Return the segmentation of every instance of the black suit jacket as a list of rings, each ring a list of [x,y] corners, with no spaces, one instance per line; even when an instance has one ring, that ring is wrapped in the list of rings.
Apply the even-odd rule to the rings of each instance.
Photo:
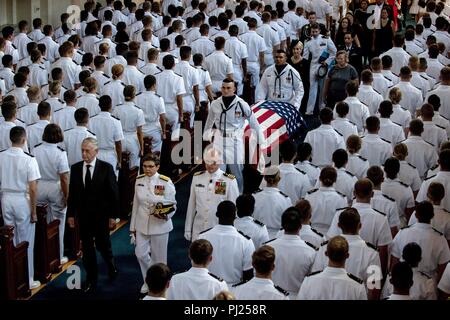
[[[113,168],[109,163],[102,161],[97,158],[92,179],[91,187],[89,193],[85,188],[83,181],[83,161],[76,163],[71,167],[68,202],[67,217],[78,217],[81,226],[87,222],[90,224],[99,224],[103,225],[108,222],[109,218],[116,218],[119,214],[119,191],[118,186]]]

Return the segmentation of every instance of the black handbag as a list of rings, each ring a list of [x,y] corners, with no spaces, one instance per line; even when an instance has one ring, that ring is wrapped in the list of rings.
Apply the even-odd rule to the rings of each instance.
[[[421,8],[425,8],[427,3],[427,0],[419,0],[418,4]]]

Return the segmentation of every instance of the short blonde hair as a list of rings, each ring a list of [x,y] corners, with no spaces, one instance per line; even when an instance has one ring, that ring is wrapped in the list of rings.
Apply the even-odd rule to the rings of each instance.
[[[117,80],[120,76],[122,76],[124,72],[124,68],[123,65],[119,64],[117,64],[113,66],[111,71],[113,80]]]
[[[398,104],[402,99],[402,94],[401,90],[397,87],[393,87],[389,92],[389,98],[393,104]]]

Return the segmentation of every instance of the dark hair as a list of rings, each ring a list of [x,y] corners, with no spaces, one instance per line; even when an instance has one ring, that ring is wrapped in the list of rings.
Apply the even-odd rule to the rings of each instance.
[[[63,134],[63,133],[59,125],[55,124],[48,124],[45,128],[42,136],[42,140],[47,143],[56,144],[64,141]]]
[[[306,160],[311,156],[312,150],[312,146],[307,142],[302,142],[304,143],[300,143],[297,148],[297,156],[298,160],[302,162]]]
[[[199,53],[195,53],[197,54],[194,54],[192,58],[195,66],[198,66],[202,64],[203,59],[203,55]]]
[[[172,277],[172,272],[166,264],[160,263],[156,263],[150,267],[147,271],[146,275],[146,279],[145,281],[148,286],[150,292],[155,293],[159,293],[163,291],[166,287]]]
[[[252,255],[252,264],[256,272],[263,274],[268,274],[272,271],[275,261],[275,249],[272,247],[267,245],[263,245],[263,246],[254,251]]]
[[[439,164],[441,168],[441,171],[449,171],[450,169],[450,149],[445,149],[439,152]]]
[[[288,207],[283,213],[281,217],[281,225],[285,231],[290,233],[297,232],[301,227],[302,222],[298,209],[295,207]]]
[[[281,156],[284,161],[290,161],[296,156],[297,148],[297,147],[294,141],[290,139],[288,139],[280,145],[280,152]]]
[[[348,155],[345,149],[338,149],[334,151],[332,155],[332,160],[336,168],[341,168],[345,166],[345,165],[348,161]]]
[[[433,106],[434,110],[435,111],[439,111],[439,109],[441,105],[440,97],[438,95],[434,94],[433,94],[429,96],[427,102]]]
[[[361,221],[360,215],[359,215],[358,211],[354,208],[347,208],[341,212],[339,216],[339,219],[338,226],[342,229],[343,233],[348,234],[358,234],[358,227]]]
[[[19,126],[16,126],[11,128],[9,135],[10,141],[11,139],[12,144],[20,144],[22,141],[22,139],[26,138],[26,131],[23,127]]]
[[[369,179],[365,178],[359,180],[355,183],[354,190],[355,196],[358,198],[366,198],[370,197],[373,191],[373,184]]]
[[[237,215],[241,218],[245,216],[251,216],[253,213],[255,205],[255,200],[252,194],[242,194],[237,197],[236,201]]]
[[[147,75],[144,79],[144,85],[147,90],[148,90],[153,86],[156,84],[156,78],[152,75]]]
[[[402,258],[413,268],[417,267],[422,258],[422,250],[420,246],[420,245],[415,242],[410,242],[404,246],[402,253]]]
[[[366,128],[369,133],[373,133],[379,130],[380,126],[380,121],[378,117],[374,116],[371,116],[366,119]]]
[[[84,124],[88,123],[89,117],[89,113],[87,109],[83,107],[77,109],[74,114],[75,122],[76,120],[77,124]]]
[[[395,179],[397,176],[399,172],[400,168],[400,164],[399,160],[393,157],[389,157],[385,162],[384,166],[384,170],[386,174],[387,178],[391,179]]]
[[[333,112],[330,108],[326,107],[322,109],[321,109],[319,113],[319,117],[322,124],[330,124],[333,119]]]
[[[175,64],[175,60],[173,56],[169,54],[163,58],[163,65],[165,69],[171,69],[173,68]]]
[[[340,116],[338,117],[344,118],[349,112],[349,106],[346,102],[342,101],[336,104],[336,113]]]
[[[99,106],[102,112],[103,111],[109,111],[112,107],[112,100],[110,96],[108,95],[104,95],[99,98]]]
[[[17,105],[15,102],[11,101],[9,102],[3,102],[2,106],[1,107],[1,111],[3,116],[7,121],[12,119],[16,114],[17,110]]]
[[[409,128],[410,133],[414,135],[421,136],[424,130],[424,126],[422,121],[419,119],[414,119],[410,121]]]
[[[68,90],[64,93],[63,97],[65,102],[68,103],[74,102],[76,100],[77,96],[76,92],[73,90]]]
[[[312,210],[312,209],[311,205],[309,201],[305,199],[300,199],[295,205],[295,207],[298,211],[300,218],[302,224],[303,224],[311,218]]]
[[[409,290],[413,284],[413,272],[409,264],[405,262],[397,262],[392,269],[391,276],[391,280],[390,280],[395,289],[405,290]]]
[[[215,49],[218,50],[220,50],[224,48],[225,44],[225,38],[224,38],[220,36],[218,38],[217,36],[214,40]]]
[[[323,168],[320,173],[319,179],[324,186],[327,187],[331,187],[336,181],[337,177],[337,173],[336,169],[330,166],[327,166]]]
[[[346,92],[348,96],[354,96],[358,93],[359,87],[359,85],[357,81],[353,80],[350,80],[346,83],[345,88]]]
[[[371,166],[367,171],[367,173],[366,174],[368,179],[372,182],[374,186],[379,186],[384,180],[384,173],[381,167],[377,166]]]
[[[384,118],[388,118],[392,115],[393,111],[393,106],[392,102],[388,100],[385,100],[380,103],[378,111],[379,111],[381,117]]]
[[[51,108],[50,104],[44,101],[43,101],[41,102],[40,102],[37,109],[37,113],[39,117],[46,117],[50,115],[51,113]]]
[[[159,166],[160,164],[160,157],[158,155],[150,153],[146,154],[145,154],[142,159],[142,163],[149,161],[153,162],[156,166]]]
[[[189,248],[189,256],[192,261],[196,264],[205,264],[207,263],[210,256],[212,255],[213,251],[213,247],[211,243],[207,240],[205,239],[199,239],[192,242]]]
[[[221,220],[223,219],[228,221],[229,220],[233,221],[236,215],[236,208],[235,204],[231,201],[227,200],[220,202],[217,208],[216,216]]]

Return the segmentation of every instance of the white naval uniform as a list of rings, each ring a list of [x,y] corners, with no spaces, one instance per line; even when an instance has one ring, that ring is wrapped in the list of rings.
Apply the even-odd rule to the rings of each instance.
[[[346,118],[336,117],[331,123],[332,127],[343,136],[344,141],[347,141],[347,138],[351,135],[358,135],[358,130],[356,125],[348,119]]]
[[[439,80],[440,76],[440,72],[444,66],[439,60],[439,57],[435,59],[429,58],[427,60],[428,66],[426,70],[427,75],[437,80]]]
[[[409,295],[412,300],[436,300],[436,285],[432,278],[427,274],[421,271],[416,267],[412,267],[413,275],[413,284],[409,291]],[[381,294],[380,298],[383,299],[387,298],[393,294],[394,287],[390,282],[391,276],[389,273],[386,280],[383,288]]]
[[[396,82],[395,83],[388,78],[381,72],[374,72],[372,73],[373,77],[373,81],[372,85],[373,89],[380,94],[383,98],[384,99],[388,98],[389,88],[395,84],[398,83],[398,78],[393,78],[397,76],[392,74],[392,78],[396,80]]]
[[[110,81],[105,83],[103,90],[103,94],[111,97],[113,110],[117,105],[123,104],[125,100],[124,98],[123,91],[125,84],[120,80],[113,80],[113,79]]]
[[[322,167],[332,164],[332,153],[338,149],[345,149],[345,143],[343,138],[341,134],[336,131],[331,125],[327,124],[322,124],[321,126],[307,133],[305,140],[307,142],[312,146],[312,163],[317,166]]]
[[[345,196],[345,195],[339,193],[332,187],[325,187],[321,186],[320,188],[309,191],[305,198],[307,200],[311,203],[312,211],[311,226],[317,230],[321,233],[326,234],[330,226],[334,216],[337,210],[345,207],[349,204]]]
[[[98,56],[100,52],[100,46],[104,43],[108,44],[109,48],[107,58],[113,58],[116,54],[116,43],[115,43],[109,38],[103,38],[103,39],[95,43],[95,55]],[[116,27],[112,25],[113,28],[115,28]],[[113,29],[113,34],[114,34],[114,30]]]
[[[447,242],[444,236],[438,231],[433,228],[430,224],[417,222],[417,223],[402,229],[399,232],[393,240],[391,248],[391,255],[399,259],[402,257],[403,248],[410,242],[416,242],[422,249],[422,259],[419,263],[418,268],[429,275],[436,280],[437,278],[438,266],[444,264],[450,260],[450,250]]]
[[[247,63],[247,72],[250,77],[251,75],[251,86],[254,87],[258,86],[260,75],[260,66],[259,57],[260,53],[265,52],[267,48],[263,37],[260,36],[257,32],[253,30],[249,30],[249,31],[240,35],[240,39],[247,45],[248,54]]]
[[[422,76],[419,72],[415,71],[412,71],[412,77],[410,81],[412,85],[421,91],[422,95],[422,97],[425,97],[427,93],[427,92],[431,90],[431,87],[428,79]]]
[[[79,74],[82,70],[81,66],[79,65],[69,57],[62,57],[56,61],[52,66],[52,69],[58,67],[62,69],[63,73],[63,86],[70,89],[74,90],[75,88],[75,84],[79,84]]]
[[[398,215],[400,219],[400,227],[406,226],[407,222],[405,214],[405,210],[415,207],[413,191],[408,185],[403,183],[397,177],[394,181],[388,178],[385,178],[384,182],[381,185],[381,189],[382,193],[395,200],[395,202],[398,208]]]
[[[379,134],[380,138],[390,142],[393,148],[399,143],[405,140],[405,136],[404,131],[401,125],[393,122],[391,119],[387,118],[380,117],[380,127],[378,135]]]
[[[295,165],[296,168],[306,173],[310,181],[311,186],[314,186],[320,175],[320,168],[309,161],[305,160],[306,161],[298,161]]]
[[[242,96],[243,86],[243,76],[242,61],[243,59],[248,60],[248,54],[247,45],[243,42],[237,37],[233,36],[228,39],[225,44],[224,51],[232,60],[233,66],[233,77],[234,81],[238,83],[237,90],[237,94]]]
[[[116,142],[124,140],[124,137],[122,127],[120,120],[112,116],[111,113],[102,111],[97,115],[89,119],[89,129],[95,134],[98,141],[98,145],[99,149],[98,158],[111,164],[117,176],[118,176],[117,167],[117,156],[116,152],[115,143]]]
[[[136,93],[140,93],[144,91],[145,91],[144,82],[145,75],[135,66],[129,65],[125,67],[125,68],[123,76],[123,80],[124,84],[128,85],[132,85],[136,88]]]
[[[297,299],[300,300],[367,300],[367,296],[365,288],[361,280],[356,280],[356,278],[347,273],[347,271],[343,268],[326,267],[322,272],[311,275],[305,278],[298,294]]]
[[[372,208],[373,209],[382,213],[386,215],[390,228],[398,227],[397,228],[401,227],[401,222],[399,216],[400,216],[398,207],[395,199],[390,197],[387,195],[382,193],[382,191],[374,189],[373,192],[373,196],[370,203]]]
[[[244,271],[251,270],[252,268],[252,255],[255,250],[253,243],[249,237],[237,231],[235,227],[231,225],[221,225],[219,224],[209,230],[201,232],[198,239],[206,239],[212,244],[213,248],[212,261],[208,269],[214,274],[224,279],[228,286],[235,284],[241,281]]]
[[[13,65],[16,65],[18,63],[19,59],[19,52],[15,46],[13,45],[11,41],[7,40],[5,40],[5,44],[4,53],[6,55],[11,55],[13,59],[12,58]]]
[[[39,120],[39,121],[35,123],[30,125],[26,128],[27,134],[27,140],[30,152],[31,153],[33,153],[33,150],[36,145],[42,142],[42,137],[45,127],[51,123],[47,120]]]
[[[201,37],[201,35],[199,31],[200,28],[198,27],[191,27],[189,30],[188,29],[184,35],[187,45],[189,45],[194,41]]]
[[[439,109],[439,114],[447,119],[450,119],[450,86],[448,85],[439,84],[436,88],[428,92],[426,99],[427,101],[429,97],[430,96],[434,94],[437,95],[440,99],[441,105]]]
[[[172,218],[176,210],[176,201],[175,197],[176,193],[175,186],[168,177],[156,173],[151,177],[141,175],[136,179],[135,188],[135,193],[133,201],[132,215],[130,225],[130,232],[136,232],[136,242],[135,253],[140,266],[144,282],[145,280],[147,271],[152,264],[157,263],[163,263],[167,264],[167,248],[169,236],[169,232],[173,230]],[[175,210],[167,214],[167,220],[156,218],[153,214],[157,203],[161,203],[165,205],[173,204]]]
[[[17,106],[20,107],[27,105],[29,103],[29,99],[27,95],[27,88],[23,87],[15,87],[13,90],[4,95],[4,96],[8,95],[12,95],[15,97]]]
[[[359,179],[365,178],[370,165],[367,159],[356,153],[352,154],[348,152],[348,162],[346,166],[347,171],[348,171],[354,175]]]
[[[95,139],[95,135],[84,126],[76,126],[72,128],[64,131],[64,144],[68,159],[69,167],[76,163],[82,161],[81,146],[84,139],[90,137],[94,137]]]
[[[329,55],[327,59],[324,62],[329,66],[334,59],[337,50],[335,45],[331,39],[322,35],[318,35],[317,38],[312,37],[309,41],[306,42],[304,46],[303,57],[310,61],[310,85],[309,98],[308,100],[306,114],[312,114],[314,110],[316,104],[316,100],[320,101],[319,102],[319,108],[321,108],[322,94],[323,88],[319,89],[319,79],[317,79],[317,72],[320,66],[319,59],[323,52],[327,52]]]
[[[425,141],[422,137],[410,135],[406,140],[402,142],[407,146],[408,150],[408,155],[405,160],[407,161],[416,167],[418,171],[422,180],[424,178],[427,170],[431,168],[437,163],[438,157],[437,153],[434,146]]]
[[[163,71],[164,70],[157,65],[158,64],[152,63],[147,63],[145,66],[140,69],[142,73],[147,76],[148,75],[154,75],[158,73]]]
[[[449,211],[450,211],[450,172],[446,171],[439,170],[437,174],[425,179],[421,186],[418,195],[417,193],[416,201],[419,202],[426,200],[428,200],[427,193],[429,186],[432,182],[437,182],[441,183],[446,191],[445,195],[441,203],[442,207]]]
[[[306,242],[307,242],[313,245],[314,247],[319,248],[321,244],[325,241],[326,241],[326,237],[308,224],[302,224],[299,234],[300,238]],[[275,237],[278,238],[282,237],[285,233],[283,229],[280,229]]]
[[[406,109],[399,104],[394,104],[393,107],[393,112],[391,116],[390,117],[391,121],[398,124],[402,126],[403,130],[409,128],[410,120],[411,122],[412,118],[411,114],[408,109]]]
[[[185,239],[192,241],[197,240],[200,232],[215,226],[218,222],[216,215],[217,207],[219,203],[225,200],[235,202],[239,194],[237,183],[235,178],[229,174],[225,174],[222,170],[218,169],[217,171],[211,174],[206,171],[196,173],[193,178],[190,191],[190,195],[186,214],[185,227]]]
[[[337,179],[334,185],[335,190],[339,193],[344,194],[348,202],[350,202],[353,197],[353,192],[355,183],[359,180],[352,174],[352,173],[346,170],[347,169],[342,167],[340,168],[336,168],[337,174]],[[320,187],[320,183],[315,186]]]
[[[39,43],[45,44],[46,46],[46,54],[45,58],[51,63],[55,62],[59,57],[59,51],[58,53],[59,45],[49,36],[45,36]]]
[[[39,63],[34,63],[29,66],[30,73],[28,77],[28,84],[31,86],[36,86],[40,88],[48,83],[48,72],[45,68],[44,66]]]
[[[209,39],[210,38],[206,36],[202,36],[191,42],[193,43],[190,44],[190,45],[192,49],[192,53],[193,55],[199,53],[203,55],[203,57],[205,57],[215,51],[215,47],[214,42]]]
[[[360,215],[361,221],[361,225],[360,234],[361,238],[377,247],[389,245],[392,241],[392,237],[387,218],[384,213],[372,209],[371,205],[367,203],[362,203],[354,202],[352,208],[356,209]],[[339,217],[342,211],[338,211],[334,216],[333,220],[326,236],[329,238],[342,234],[342,230],[338,225]]]
[[[101,110],[99,106],[99,99],[97,95],[92,93],[86,93],[86,94],[78,98],[77,102],[76,103],[76,108],[78,109],[82,107],[86,108],[88,110],[89,116],[89,117],[93,117],[97,115],[101,112]]]
[[[232,290],[237,300],[289,300],[289,294],[283,289],[274,285],[274,282],[270,279],[261,278],[257,277],[253,277],[252,279],[247,282],[240,283],[233,286]]]
[[[347,240],[349,247],[349,257],[345,263],[345,269],[346,271],[362,280],[366,288],[368,284],[368,279],[372,274],[368,271],[372,270],[369,268],[378,267],[381,271],[381,266],[380,257],[377,248],[365,241],[358,235],[340,234]],[[325,254],[327,247],[328,241],[325,241],[320,247],[318,251],[311,271],[314,272],[324,270],[328,264],[328,258]]]
[[[422,181],[420,178],[417,168],[411,164],[404,160],[403,160],[401,161],[400,162],[400,170],[397,177],[400,181],[406,184],[411,187],[412,191],[415,192],[419,191]]]
[[[19,60],[24,58],[28,56],[27,47],[28,43],[32,42],[33,40],[29,37],[28,37],[26,33],[18,33],[14,38],[12,42],[12,43],[17,49],[19,56]]]
[[[361,155],[368,160],[370,166],[382,166],[389,157],[391,157],[393,150],[390,141],[383,140],[378,134],[366,134],[362,139],[362,144],[360,152]]]
[[[261,190],[254,193],[255,202],[254,217],[265,224],[267,228],[269,234],[269,238],[275,238],[276,234],[281,227],[281,219],[282,215],[285,210],[293,205],[291,199],[277,188],[273,187],[266,187]]]
[[[409,81],[401,81],[393,87],[399,88],[402,93],[402,98],[399,104],[410,112],[412,117],[415,118],[416,116],[416,111],[421,108],[422,102],[423,104],[423,99],[422,92],[411,84]]]
[[[21,148],[12,147],[0,153],[0,173],[2,214],[5,225],[9,225],[14,226],[14,245],[16,246],[24,241],[28,242],[27,254],[28,260],[28,272],[31,285],[33,281],[34,269],[34,251],[35,229],[35,224],[30,222],[30,204],[28,192],[28,183],[40,179],[39,167],[35,157],[25,153]]]
[[[210,273],[207,268],[191,267],[190,269],[184,272],[176,274],[171,278],[169,288],[167,292],[167,296],[169,300],[212,300],[215,296],[217,294],[222,291],[228,291],[228,286],[224,280]]]
[[[108,76],[112,76],[112,67],[117,64],[119,64],[125,67],[125,66],[129,65],[127,63],[127,61],[123,56],[119,55],[115,57],[110,59],[107,59],[105,63],[104,71]]]
[[[267,229],[265,225],[261,222],[257,220],[250,216],[245,216],[241,218],[236,217],[234,224],[237,230],[249,236],[252,240],[256,249],[262,246],[265,242],[269,241],[269,237]]]
[[[448,140],[447,132],[446,132],[445,128],[441,127],[437,125],[431,121],[423,121],[422,119],[424,127],[424,130],[421,136],[427,142],[435,146],[436,152],[440,152],[440,147],[442,143]]]
[[[355,96],[350,96],[342,101],[349,105],[349,112],[346,117],[357,126],[358,132],[361,133],[363,132],[365,125],[366,119],[371,115],[368,107],[363,103]],[[334,113],[334,118],[338,117],[337,113],[335,108]]]
[[[432,119],[432,122],[437,125],[441,127],[446,131],[447,135],[447,137],[450,137],[450,121],[441,115],[440,114],[438,111],[434,111],[434,115]]]
[[[17,118],[21,119],[27,126],[38,121],[39,120],[39,116],[37,115],[37,111],[38,103],[33,103],[31,102],[25,106],[22,107],[17,109]]]
[[[74,116],[76,109],[74,106],[67,106],[63,108],[55,111],[52,116],[52,123],[58,124],[63,131],[73,128],[76,126],[76,122]]]
[[[97,82],[97,91],[99,95],[103,95],[104,89],[105,84],[109,82],[111,78],[102,71],[96,70],[91,75],[91,77],[95,79]]]
[[[408,66],[410,55],[402,48],[398,47],[394,47],[389,50],[385,52],[380,55],[380,59],[386,55],[391,57],[392,59],[392,72],[395,74],[399,74],[400,72],[401,67],[406,66]]]
[[[200,102],[205,102],[209,103],[209,99],[207,94],[206,91],[206,87],[211,86],[212,86],[212,81],[209,72],[201,66],[197,66],[195,67],[198,73],[199,81],[199,88]]]
[[[272,66],[274,63],[273,48],[280,45],[280,38],[278,34],[277,30],[272,27],[267,23],[265,23],[258,27],[256,32],[264,39],[266,46],[266,50],[264,53],[264,64],[266,68]]]
[[[12,146],[12,144],[10,138],[10,130],[17,125],[16,124],[16,123],[9,121],[4,121],[4,117],[0,119],[3,120],[0,124],[0,151],[2,151],[7,149]]]
[[[248,25],[246,21],[241,17],[236,17],[230,22],[229,26],[234,25],[238,26],[239,32],[239,36],[249,31]]]
[[[37,203],[40,204],[48,204],[47,214],[47,223],[59,219],[59,232],[60,254],[61,259],[64,255],[64,240],[65,222],[67,206],[64,200],[64,195],[61,188],[60,181],[60,175],[62,174],[69,173],[70,169],[68,164],[67,153],[60,147],[56,144],[52,144],[44,142],[34,148],[33,153],[39,166],[41,178],[38,182]]]
[[[142,129],[143,131],[144,137],[152,137],[152,144],[151,148],[152,152],[160,152],[162,147],[162,130],[160,122],[160,116],[164,116],[166,111],[165,110],[164,101],[161,96],[152,91],[146,91],[136,96],[135,102],[138,108],[139,108],[144,112],[145,123]]]
[[[450,263],[447,263],[447,265],[441,278],[438,284],[438,287],[439,289],[447,294],[450,294]]]
[[[134,101],[128,101],[123,104],[116,107],[113,112],[113,116],[119,119],[122,125],[123,133],[125,138],[122,144],[122,150],[125,152],[130,152],[130,168],[135,167],[133,166],[140,167],[140,144],[137,135],[137,128],[145,126],[145,120],[143,110],[136,106]]]
[[[12,69],[8,68],[3,68],[1,69],[0,70],[0,78],[4,80],[6,91],[4,94],[2,90],[2,94],[5,95],[5,93],[9,92],[14,89],[14,78],[15,74]]]
[[[374,89],[373,85],[367,85],[361,84],[359,88],[358,92],[356,96],[359,100],[359,101],[367,106],[369,110],[369,112],[371,116],[376,115],[377,112],[380,104],[383,100],[383,96],[378,92]]]
[[[227,76],[229,74],[233,74],[234,70],[233,71],[233,66],[232,59],[223,52],[225,51],[217,51],[217,50],[205,57],[203,65],[209,72],[211,77],[212,83],[212,88],[213,92],[219,92],[223,81]]]
[[[290,64],[286,64],[282,71],[279,73],[275,65],[270,66],[264,71],[257,89],[256,100],[267,100],[288,102],[298,109],[300,109],[300,105],[302,100],[304,91],[303,88],[303,84],[299,74]]]
[[[440,205],[433,205],[434,211],[434,215],[431,221],[431,225],[437,230],[442,233],[447,240],[448,241],[450,241],[450,212],[445,209]],[[408,225],[413,225],[411,224],[417,223],[417,219],[415,215],[415,213],[413,213],[410,218]]]
[[[269,246],[273,247],[275,251],[275,268],[272,275],[272,279],[276,285],[286,290],[289,294],[291,299],[294,299],[299,290],[304,279],[311,271],[316,255],[317,247],[301,239],[299,235],[293,235],[283,234],[282,236],[266,243]]]
[[[186,92],[183,96],[183,112],[187,112],[191,113],[190,122],[190,126],[192,129],[194,125],[195,107],[195,100],[194,96],[193,87],[199,85],[199,81],[198,74],[197,70],[186,61],[181,60],[174,68],[174,72],[182,76],[184,83]]]

